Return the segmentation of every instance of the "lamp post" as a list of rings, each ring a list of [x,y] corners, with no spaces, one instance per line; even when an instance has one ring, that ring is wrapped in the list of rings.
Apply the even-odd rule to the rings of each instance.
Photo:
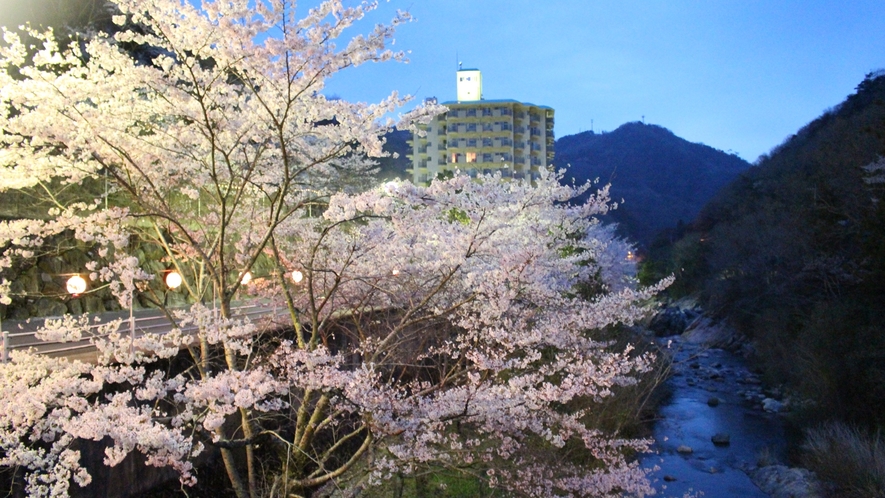
[[[130,341],[130,355],[134,355],[135,326],[134,313],[134,278],[130,277],[129,308]]]
[[[181,286],[183,282],[183,278],[179,272],[175,270],[169,270],[165,275],[163,280],[168,290],[173,291],[177,289]],[[169,293],[168,291],[163,293],[163,307],[165,308],[168,303]]]
[[[0,332],[2,332],[2,335],[0,335],[0,340],[2,340],[2,343],[0,343],[0,362],[5,363],[8,361],[8,332],[2,330],[2,318],[0,318]]]
[[[165,282],[168,288],[172,289],[176,289],[182,285],[183,281],[181,274],[176,271],[170,271],[165,278]]]

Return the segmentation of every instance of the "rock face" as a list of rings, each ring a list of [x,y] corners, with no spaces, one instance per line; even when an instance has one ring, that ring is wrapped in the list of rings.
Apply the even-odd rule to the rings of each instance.
[[[752,473],[753,482],[763,491],[773,498],[793,498],[797,497],[810,498],[822,498],[824,494],[822,487],[815,474],[807,469],[797,468],[792,468],[782,465],[773,465],[760,468]]]
[[[656,337],[665,337],[683,334],[689,325],[699,314],[693,310],[686,310],[675,307],[667,307],[654,316],[650,323],[648,328],[655,333]]]
[[[720,348],[738,354],[747,359],[753,355],[753,346],[746,338],[742,336],[732,327],[721,321],[717,321],[707,316],[698,314],[687,326],[683,338],[688,343],[714,348]]]
[[[66,280],[75,273],[85,277],[89,274],[86,265],[92,260],[104,264],[96,247],[73,239],[72,234],[62,234],[47,242],[47,246],[59,246],[57,251],[20,262],[11,268],[4,270],[3,277],[10,281],[10,288],[14,297],[10,305],[0,305],[0,320],[23,320],[33,317],[49,317],[67,314],[98,313],[120,309],[119,303],[107,288],[89,281],[86,293],[74,296],[70,295],[66,289]],[[167,270],[162,247],[148,242],[141,242],[133,247],[132,254],[139,259],[139,267],[157,276],[149,284],[155,294],[169,306],[183,306],[188,304],[186,293],[181,291],[167,291],[161,277]],[[142,297],[135,299],[135,309],[156,306]]]

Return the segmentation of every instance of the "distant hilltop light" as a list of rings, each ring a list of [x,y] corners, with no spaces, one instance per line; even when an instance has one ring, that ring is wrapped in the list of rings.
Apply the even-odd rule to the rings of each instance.
[[[456,100],[440,103],[450,111],[419,127],[423,133],[415,133],[411,141],[412,153],[408,156],[412,163],[411,173],[413,184],[426,185],[439,176],[450,176],[457,170],[473,177],[482,174],[499,174],[503,179],[532,180],[537,178],[541,169],[552,165],[554,153],[554,110],[549,107],[507,99],[485,100],[482,91],[482,75],[479,69],[459,69],[456,73]],[[424,100],[436,103],[435,97]]]

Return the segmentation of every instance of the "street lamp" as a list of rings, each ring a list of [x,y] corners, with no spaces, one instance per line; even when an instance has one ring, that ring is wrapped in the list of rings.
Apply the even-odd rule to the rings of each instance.
[[[166,274],[165,281],[167,287],[174,290],[181,286],[183,280],[181,274],[176,271],[171,271]]]
[[[303,280],[304,276],[302,272],[298,270],[294,270],[291,274],[291,277],[294,283],[298,284],[299,283]]]
[[[241,275],[240,279],[240,283],[243,285],[247,285],[251,282],[252,278],[252,273],[248,271]]]
[[[9,340],[7,331],[2,331],[0,334],[0,340],[2,340],[2,343],[0,343],[0,363],[6,363],[8,360],[8,348]],[[0,330],[2,330],[2,319],[0,319]]]
[[[74,275],[67,280],[66,285],[66,289],[71,295],[76,296],[85,292],[87,285],[85,279],[79,275]]]

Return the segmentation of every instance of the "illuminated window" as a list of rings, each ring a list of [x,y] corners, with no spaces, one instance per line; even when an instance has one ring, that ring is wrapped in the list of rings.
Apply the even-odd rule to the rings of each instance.
[[[457,163],[458,161],[458,153],[452,153],[451,156],[451,163]]]
[[[467,152],[466,155],[466,162],[471,163],[476,162],[477,158],[477,153],[473,152]]]

